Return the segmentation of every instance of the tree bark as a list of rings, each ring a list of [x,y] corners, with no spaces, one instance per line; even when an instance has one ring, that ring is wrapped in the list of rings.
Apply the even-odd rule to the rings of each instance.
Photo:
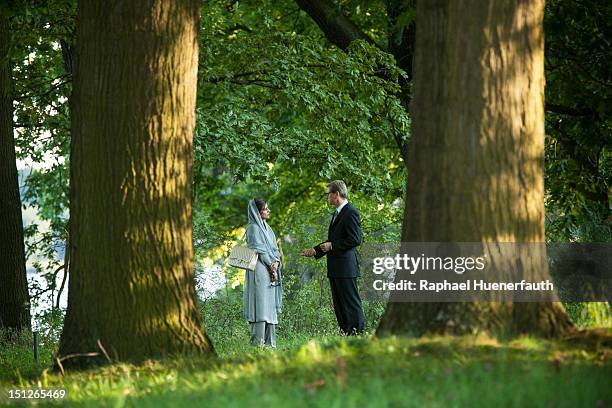
[[[413,125],[408,164],[407,200],[404,214],[403,237],[407,242],[480,242],[494,246],[495,242],[544,243],[544,192],[543,177],[544,155],[544,96],[543,0],[523,1],[430,0],[418,2],[414,74]],[[560,303],[476,303],[390,303],[379,325],[377,334],[406,333],[421,335],[428,332],[458,334],[480,331],[504,335],[524,332],[548,336],[562,335],[572,330],[572,325]],[[549,275],[545,267],[527,266],[526,274],[540,277]]]
[[[13,129],[13,106],[10,52],[10,35],[8,18],[4,12],[0,11],[0,221],[0,253],[2,257],[0,264],[0,327],[19,331],[30,328],[30,307],[26,273],[23,229],[20,198]]]
[[[71,262],[67,313],[60,343],[60,354],[64,359],[61,364],[80,367],[102,361],[105,357],[70,357],[76,354],[96,352],[108,355],[110,359],[139,361],[147,358],[183,352],[213,352],[211,343],[204,331],[196,300],[192,240],[192,209],[191,198],[192,144],[195,121],[199,11],[199,1],[140,0],[127,2],[98,0],[81,2],[78,9],[72,107],[70,258]]]

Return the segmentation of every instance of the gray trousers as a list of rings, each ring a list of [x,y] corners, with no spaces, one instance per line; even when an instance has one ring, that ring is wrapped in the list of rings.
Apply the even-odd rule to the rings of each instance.
[[[275,324],[270,324],[264,321],[259,322],[251,322],[251,336],[250,343],[255,346],[264,344],[270,346],[274,348],[276,347]]]

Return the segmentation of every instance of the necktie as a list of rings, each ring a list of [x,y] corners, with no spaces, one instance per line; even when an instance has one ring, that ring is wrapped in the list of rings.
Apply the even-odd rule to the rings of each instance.
[[[335,210],[332,216],[331,222],[330,225],[333,225],[334,222],[338,213],[338,212],[339,211]]]

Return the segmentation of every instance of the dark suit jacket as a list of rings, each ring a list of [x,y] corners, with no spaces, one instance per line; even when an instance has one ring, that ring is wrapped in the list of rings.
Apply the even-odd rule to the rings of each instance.
[[[318,245],[314,248],[316,252],[315,257],[317,259],[327,255],[327,276],[331,278],[354,278],[360,275],[357,260],[356,247],[362,243],[362,237],[359,213],[349,202],[342,209],[328,229],[328,241],[332,243],[332,250],[326,253],[322,251]]]

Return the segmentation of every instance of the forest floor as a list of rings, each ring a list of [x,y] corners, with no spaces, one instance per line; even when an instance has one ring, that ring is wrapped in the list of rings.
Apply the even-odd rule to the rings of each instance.
[[[391,337],[382,339],[371,337],[352,338],[328,337],[323,339],[295,341],[276,349],[232,349],[230,342],[220,350],[218,359],[181,358],[147,362],[141,365],[116,364],[83,372],[68,372],[63,376],[44,369],[25,375],[8,367],[6,354],[0,364],[0,406],[12,402],[7,399],[9,389],[50,388],[65,388],[69,397],[60,404],[84,406],[255,407],[450,407],[454,406],[469,407],[607,407],[612,406],[612,349],[609,341],[572,341],[554,342],[524,337],[503,343],[486,337],[435,337],[416,339]]]

